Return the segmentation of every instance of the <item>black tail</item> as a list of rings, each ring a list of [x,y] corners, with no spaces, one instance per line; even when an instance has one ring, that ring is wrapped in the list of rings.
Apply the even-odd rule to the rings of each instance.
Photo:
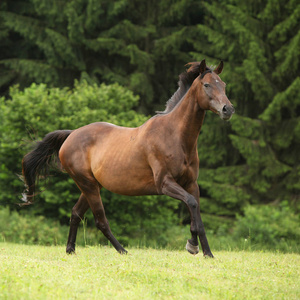
[[[45,176],[49,175],[48,169],[50,164],[53,159],[58,157],[58,153],[62,145],[66,139],[70,134],[73,130],[59,130],[50,133],[45,136],[43,140],[38,142],[33,150],[24,156],[22,163],[22,172],[24,181],[26,188],[25,192],[22,199],[25,203],[23,205],[29,204],[33,203],[33,201],[35,194],[36,181],[41,174]]]

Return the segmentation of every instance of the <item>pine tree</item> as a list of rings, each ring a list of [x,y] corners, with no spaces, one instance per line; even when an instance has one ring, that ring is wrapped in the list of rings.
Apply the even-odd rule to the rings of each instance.
[[[0,17],[3,33],[0,38],[5,41],[5,53],[0,53],[0,64],[8,70],[16,83],[20,83],[23,88],[32,82],[43,83],[57,87],[72,86],[75,79],[84,79],[92,83],[112,83],[116,82],[128,87],[140,96],[140,109],[147,112],[152,112],[166,101],[176,89],[178,74],[182,72],[185,64],[190,61],[189,51],[191,46],[187,41],[186,37],[192,32],[191,28],[202,20],[200,5],[193,1],[171,0],[144,2],[133,0],[120,0],[116,1],[102,0],[71,0],[66,2],[55,0],[22,0],[15,3],[8,0],[4,0],[1,5]],[[4,79],[4,73],[1,80],[7,83],[2,89],[6,89],[9,78]]]
[[[225,60],[225,67],[221,77],[227,84],[227,93],[236,108],[236,113],[229,123],[224,123],[211,113],[207,114],[199,142],[200,166],[201,209],[217,224],[218,220],[213,216],[234,217],[246,204],[278,202],[287,201],[299,209],[299,151],[300,124],[299,119],[299,75],[300,31],[299,24],[300,8],[296,0],[239,1],[229,0],[203,2],[188,0],[139,1],[135,0],[71,0],[66,2],[55,0],[21,0],[17,2],[3,0],[0,4],[0,41],[1,45],[0,60],[0,93],[5,94],[12,83],[19,83],[22,88],[33,82],[43,82],[56,87],[72,86],[75,79],[84,79],[91,83],[120,83],[140,95],[139,111],[148,113],[161,108],[176,89],[176,83],[185,63],[206,58],[209,63],[218,64],[220,59]]]
[[[201,42],[195,42],[194,47],[199,49],[200,53],[194,53],[195,58],[211,55],[213,61],[222,58],[225,62],[223,78],[227,85],[228,94],[236,107],[236,114],[231,121],[232,129],[228,126],[215,130],[218,121],[210,119],[205,123],[200,141],[203,145],[200,149],[200,157],[204,157],[202,164],[206,169],[200,169],[200,186],[204,189],[203,209],[207,212],[234,216],[245,204],[264,203],[288,201],[295,208],[299,209],[300,186],[299,181],[300,168],[299,161],[300,146],[299,142],[300,80],[299,74],[300,26],[299,22],[300,8],[296,1],[226,1],[214,1],[205,5],[207,12],[206,25],[198,25],[198,34],[203,36]]]

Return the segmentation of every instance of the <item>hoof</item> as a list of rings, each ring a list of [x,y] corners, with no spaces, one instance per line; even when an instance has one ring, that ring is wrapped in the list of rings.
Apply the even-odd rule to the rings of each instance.
[[[66,251],[67,254],[76,254],[75,251],[75,249],[71,247],[69,248],[67,248]]]
[[[191,242],[187,241],[186,248],[187,251],[192,254],[195,255],[199,253],[199,248],[198,244],[197,246],[195,246],[189,243]]]
[[[124,249],[122,249],[117,251],[122,255],[126,254],[129,252]]]
[[[214,258],[213,254],[211,252],[207,254],[205,253],[204,252],[204,257],[207,258]]]

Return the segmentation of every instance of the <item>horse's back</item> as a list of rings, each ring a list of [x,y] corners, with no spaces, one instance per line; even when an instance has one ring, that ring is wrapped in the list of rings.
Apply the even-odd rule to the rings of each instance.
[[[59,155],[61,161],[64,166],[71,162],[74,156],[88,156],[90,153],[90,151],[100,139],[103,140],[110,135],[111,132],[116,126],[112,124],[103,122],[96,122],[98,123],[93,123],[79,128],[73,131],[63,144],[60,150]]]

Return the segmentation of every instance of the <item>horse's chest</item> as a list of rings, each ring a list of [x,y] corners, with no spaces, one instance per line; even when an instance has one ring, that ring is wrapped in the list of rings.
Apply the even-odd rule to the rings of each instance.
[[[171,162],[170,160],[169,166],[174,179],[182,186],[187,184],[196,180],[198,175],[197,160],[191,158],[185,155],[182,155],[182,156],[175,159]]]
[[[197,178],[197,172],[194,168],[189,165],[185,165],[187,166],[182,167],[181,172],[180,171],[176,179],[177,183],[178,183],[182,186],[188,185],[192,182],[194,182]]]

